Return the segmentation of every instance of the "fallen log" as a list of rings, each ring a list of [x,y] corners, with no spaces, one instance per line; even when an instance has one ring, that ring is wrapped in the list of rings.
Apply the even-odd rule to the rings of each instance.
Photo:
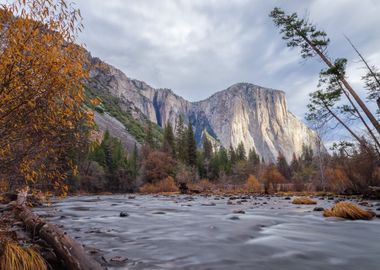
[[[29,232],[30,232],[34,235],[37,235],[53,248],[57,256],[62,259],[67,269],[74,270],[102,270],[104,269],[99,263],[89,256],[86,253],[82,245],[73,239],[57,226],[47,222],[31,211],[25,204],[26,199],[22,198],[25,194],[20,193],[17,202],[16,210],[17,216],[24,224]]]

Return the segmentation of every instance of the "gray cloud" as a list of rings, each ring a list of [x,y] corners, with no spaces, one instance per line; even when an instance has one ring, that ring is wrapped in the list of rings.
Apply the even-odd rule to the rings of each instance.
[[[280,89],[286,92],[290,111],[303,118],[306,108],[308,95],[317,85],[318,73],[323,66],[319,61],[313,60],[303,61],[296,50],[288,49],[268,15],[274,6],[280,6],[288,12],[297,12],[301,15],[309,15],[311,20],[327,32],[332,40],[330,50],[331,57],[345,57],[349,59],[348,73],[353,84],[364,95],[360,79],[363,71],[357,57],[345,40],[343,34],[348,35],[372,64],[380,65],[380,16],[380,1],[374,0],[296,0],[290,1],[272,0],[158,0],[76,0],[77,6],[81,9],[84,19],[85,29],[80,38],[85,43],[92,54],[121,69],[130,77],[143,80],[155,87],[171,88],[176,93],[191,101],[200,100],[237,82],[249,82],[272,88]]]

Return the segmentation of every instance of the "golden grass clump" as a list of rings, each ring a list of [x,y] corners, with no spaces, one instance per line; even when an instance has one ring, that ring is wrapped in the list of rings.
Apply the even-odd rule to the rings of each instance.
[[[325,209],[323,215],[326,217],[338,217],[352,220],[361,219],[367,220],[372,219],[375,215],[373,212],[365,210],[354,204],[349,202],[338,202],[330,209]]]
[[[48,269],[44,259],[35,249],[30,247],[24,248],[19,245],[16,242],[8,241],[2,245],[2,247],[0,250],[1,254],[0,261],[0,269],[25,270],[46,270]]]
[[[149,183],[145,184],[141,187],[140,188],[140,192],[149,194],[150,193],[157,193],[174,192],[178,192],[179,190],[177,186],[173,177],[169,176],[164,179],[158,182],[154,183]]]
[[[299,197],[295,198],[292,202],[294,204],[301,204],[310,205],[317,204],[317,202],[313,200],[308,197]]]

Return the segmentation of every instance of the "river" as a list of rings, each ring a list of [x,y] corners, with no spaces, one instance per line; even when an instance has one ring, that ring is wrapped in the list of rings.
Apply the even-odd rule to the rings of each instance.
[[[333,218],[324,218],[321,212],[313,211],[315,205],[294,205],[283,197],[255,197],[231,200],[227,197],[213,196],[185,196],[114,195],[110,196],[89,196],[69,197],[63,200],[54,202],[51,208],[36,209],[39,213],[47,216],[49,220],[62,226],[67,232],[80,241],[98,257],[103,256],[108,262],[113,257],[129,258],[126,262],[112,262],[108,269],[195,269],[204,270],[209,269],[302,270],[315,269],[376,270],[380,269],[380,219],[376,218],[370,221],[350,221]],[[317,206],[330,207],[335,201],[319,198]],[[380,207],[380,202],[372,202],[372,211]],[[122,211],[127,213],[128,217],[119,217]]]

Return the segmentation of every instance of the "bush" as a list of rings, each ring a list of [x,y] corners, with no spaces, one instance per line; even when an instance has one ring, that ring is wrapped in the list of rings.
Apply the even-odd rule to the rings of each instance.
[[[215,186],[207,179],[201,179],[200,181],[194,184],[190,184],[189,187],[190,189],[195,190],[202,192],[210,192],[214,190],[215,190]]]
[[[155,183],[147,183],[140,187],[140,192],[149,194],[150,193],[172,192],[179,192],[179,190],[173,178],[174,177],[169,176],[168,177],[162,180]]]
[[[251,175],[250,175],[247,180],[246,184],[245,185],[246,190],[251,193],[257,193],[261,192],[261,185],[255,176]]]
[[[365,210],[354,204],[349,202],[338,202],[338,203],[334,205],[331,209],[326,209],[324,212],[324,216],[327,217],[338,217],[352,220],[361,219],[367,220],[372,219],[375,215],[376,214],[371,211],[369,211]]]
[[[275,166],[269,166],[265,171],[263,176],[265,183],[264,181],[264,185],[265,193],[269,193],[272,189],[276,193],[278,189],[278,185],[286,181],[284,177],[278,170]]]
[[[325,174],[328,181],[328,189],[333,192],[339,194],[345,193],[350,188],[352,184],[343,168],[341,167],[338,167],[334,168],[327,168]]]
[[[148,151],[146,156],[142,163],[142,173],[141,175],[143,182],[152,183],[159,181],[166,178],[174,173],[174,169],[176,164],[176,162],[171,156],[164,152],[155,150],[153,151]]]
[[[310,205],[317,204],[317,202],[313,200],[308,197],[297,197],[299,198],[295,198],[292,202],[294,204],[301,204]]]

